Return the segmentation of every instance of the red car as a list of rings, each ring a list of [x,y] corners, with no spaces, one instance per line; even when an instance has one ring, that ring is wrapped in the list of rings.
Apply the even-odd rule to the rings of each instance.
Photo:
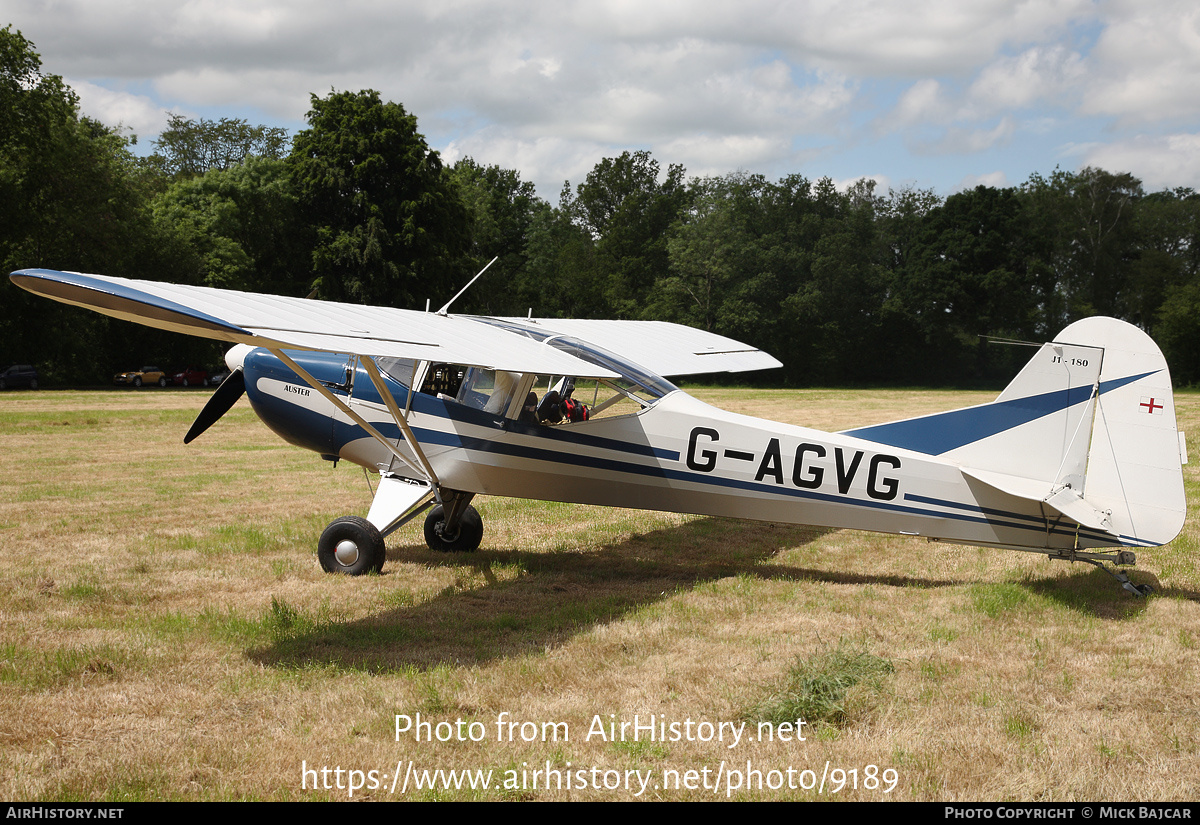
[[[183,368],[175,373],[172,378],[173,383],[184,387],[193,386],[209,386],[209,376],[206,370],[190,366]]]

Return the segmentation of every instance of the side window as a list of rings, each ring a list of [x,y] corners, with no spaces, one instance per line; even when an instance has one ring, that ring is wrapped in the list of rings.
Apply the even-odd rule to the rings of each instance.
[[[467,368],[451,364],[432,364],[428,370],[420,392],[435,396],[443,395],[453,398],[458,396]]]
[[[623,379],[558,378],[550,376],[537,376],[532,394],[537,396],[535,419],[542,424],[568,424],[633,414],[653,404],[655,397],[643,398],[635,392],[641,388]]]
[[[394,357],[380,357],[375,359],[380,371],[406,387],[409,387],[412,381],[415,363],[414,359]]]
[[[491,413],[504,414],[508,408],[519,381],[519,376],[515,373],[472,367],[467,369],[455,399],[465,405]]]

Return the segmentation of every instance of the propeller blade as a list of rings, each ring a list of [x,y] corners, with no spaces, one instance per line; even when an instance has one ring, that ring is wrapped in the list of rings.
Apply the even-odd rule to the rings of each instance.
[[[227,412],[245,392],[245,383],[243,371],[240,367],[232,371],[225,381],[221,383],[201,411],[184,438],[184,443],[188,444],[204,432]]]

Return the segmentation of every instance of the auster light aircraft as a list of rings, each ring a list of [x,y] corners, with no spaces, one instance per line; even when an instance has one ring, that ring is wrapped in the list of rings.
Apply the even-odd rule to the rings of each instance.
[[[1134,564],[1133,548],[1167,544],[1181,531],[1186,509],[1181,464],[1187,462],[1183,434],[1177,432],[1169,370],[1157,345],[1137,327],[1103,316],[1076,321],[1040,349],[1006,389],[990,404],[832,434],[725,412],[694,399],[661,376],[756,370],[781,365],[763,351],[714,334],[662,322],[493,318],[437,313],[359,306],[31,268],[12,273],[14,283],[36,294],[150,326],[234,343],[225,360],[232,372],[200,413],[184,441],[189,442],[214,423],[245,393],[258,416],[283,439],[332,459],[348,460],[382,476],[367,516],[333,520],[318,540],[319,563],[329,572],[360,574],[383,568],[386,536],[424,511],[424,539],[434,550],[473,551],[482,542],[483,526],[471,498],[483,494],[689,513],[901,534],[948,542],[1029,551],[1100,566],[1136,595],[1149,591],[1103,563]]]

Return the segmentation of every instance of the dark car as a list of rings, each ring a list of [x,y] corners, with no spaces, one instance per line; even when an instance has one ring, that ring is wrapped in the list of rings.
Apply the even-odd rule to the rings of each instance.
[[[32,365],[13,365],[0,374],[0,390],[22,387],[27,387],[31,389],[38,389],[38,373]]]
[[[173,375],[172,380],[174,384],[185,387],[194,386],[209,386],[210,381],[208,372],[206,370],[192,366],[188,366],[176,371]]]
[[[223,381],[229,377],[229,372],[228,368],[221,366],[212,371],[209,376],[209,385],[216,386],[220,385]]]

